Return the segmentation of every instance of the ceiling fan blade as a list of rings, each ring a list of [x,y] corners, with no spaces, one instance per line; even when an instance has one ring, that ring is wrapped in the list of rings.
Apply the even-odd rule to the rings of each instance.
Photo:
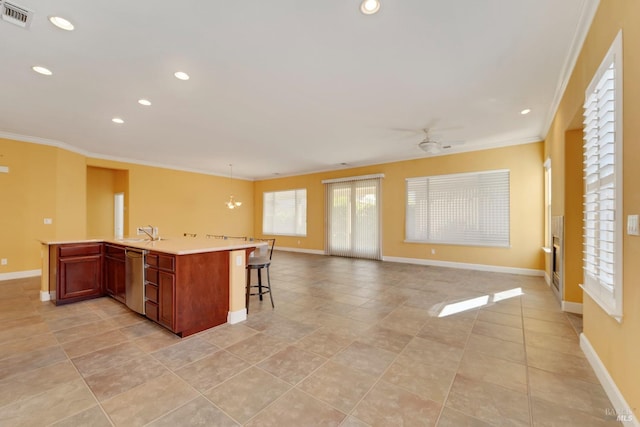
[[[402,132],[414,134],[419,134],[423,132],[423,130],[422,129],[418,129],[400,128],[388,128],[391,130],[397,132]]]
[[[456,146],[464,145],[465,143],[465,141],[449,141],[445,143],[442,143],[441,145],[442,149],[450,149]]]

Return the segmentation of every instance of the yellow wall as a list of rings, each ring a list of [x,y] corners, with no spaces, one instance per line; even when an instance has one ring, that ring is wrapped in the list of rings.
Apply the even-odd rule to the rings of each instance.
[[[129,193],[128,170],[100,168],[100,167],[87,166],[87,237],[92,238],[98,238],[106,236],[111,236],[114,232],[114,195],[117,193],[124,193],[124,230],[128,230],[128,197]]]
[[[181,236],[186,232],[195,233],[201,236],[206,234],[253,235],[253,182],[235,179],[231,182],[229,178],[147,166],[89,158],[86,164],[92,167],[122,170],[128,172],[128,189],[125,193],[126,216],[129,222],[125,226],[125,235],[135,235],[136,227],[150,225],[157,226],[162,237]],[[243,204],[239,209],[229,210],[225,204],[229,197],[231,191]]]
[[[640,193],[635,186],[640,180],[640,143],[640,123],[637,119],[640,115],[640,29],[640,2],[636,0],[602,0],[592,24],[547,137],[545,151],[552,156],[554,186],[553,209],[555,215],[563,215],[569,199],[565,197],[565,191],[571,191],[570,185],[564,183],[565,174],[570,175],[572,171],[564,170],[565,140],[565,131],[573,129],[574,118],[580,113],[586,89],[619,30],[623,30],[623,180],[623,218],[630,214],[640,214]],[[636,420],[639,415],[640,401],[640,364],[638,360],[640,349],[640,279],[640,237],[625,235],[623,241],[623,268],[624,318],[620,324],[608,315],[585,294],[583,305],[584,333],[625,398],[630,407],[621,409],[634,409]]]
[[[565,133],[565,180],[566,189],[565,193],[564,238],[564,291],[563,300],[582,304],[582,289],[578,286],[582,283],[583,273],[583,212],[583,196],[584,192],[583,175],[583,135],[582,130],[572,130]]]
[[[0,273],[39,269],[39,244],[36,240],[40,235],[49,238],[55,237],[54,225],[44,225],[42,220],[46,217],[52,218],[55,214],[56,195],[55,191],[56,155],[56,148],[21,143],[0,138],[0,166],[9,166],[9,174],[0,173],[0,199],[2,203],[0,218],[0,258],[6,258],[9,264],[0,267]]]
[[[114,233],[114,207],[115,181],[115,171],[111,169],[92,167],[87,167],[87,236],[91,237],[108,236]]]
[[[41,269],[39,239],[56,239],[62,236],[84,236],[86,232],[85,227],[85,170],[84,157],[59,148],[4,139],[0,139],[0,166],[9,166],[9,174],[0,174],[0,198],[3,202],[0,217],[0,258],[8,258],[8,264],[0,267],[0,274]],[[44,225],[44,218],[52,218],[52,225]]]
[[[85,156],[62,149],[57,149],[56,188],[56,215],[54,221],[56,225],[56,238],[68,236],[86,236],[86,175]]]
[[[91,220],[88,216],[104,209],[106,191],[125,191],[125,235],[134,235],[136,226],[151,224],[158,227],[163,237],[180,236],[186,232],[253,236],[253,182],[181,171],[90,158],[61,148],[0,138],[0,166],[9,166],[10,174],[0,173],[0,198],[3,202],[0,217],[0,258],[8,258],[8,264],[0,267],[0,274],[41,269],[41,248],[39,240],[83,239],[89,237],[109,237],[113,235],[112,219]],[[241,208],[230,211],[225,205],[231,190],[243,204]],[[43,218],[51,218],[53,223],[45,226]],[[109,210],[113,211],[111,193]]]
[[[379,173],[386,175],[382,181],[382,232],[383,256],[481,264],[541,270],[545,267],[542,253],[544,220],[543,213],[543,143],[534,143],[497,149],[443,156],[335,171],[259,181],[255,183],[255,217],[254,228],[258,234],[262,229],[262,198],[264,192],[303,188],[307,188],[307,236],[303,238],[297,237],[277,236],[277,246],[324,251],[324,187],[321,180]],[[405,179],[411,177],[480,171],[494,169],[511,169],[511,248],[491,248],[405,243]],[[431,254],[431,248],[436,250],[435,256]]]

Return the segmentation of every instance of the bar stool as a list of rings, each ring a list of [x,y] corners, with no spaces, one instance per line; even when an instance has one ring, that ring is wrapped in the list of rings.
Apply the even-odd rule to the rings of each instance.
[[[275,308],[272,295],[270,280],[269,269],[275,244],[275,239],[256,239],[254,240],[268,242],[268,256],[264,255],[250,256],[247,263],[246,298],[246,303],[247,315],[249,311],[249,306],[250,296],[258,295],[260,300],[263,301],[263,295],[268,293],[271,301],[272,308]],[[253,285],[251,283],[251,275],[253,270],[257,270],[258,283]],[[262,270],[266,269],[267,279],[266,285],[262,283]],[[251,292],[251,288],[258,288],[258,291],[254,293]]]

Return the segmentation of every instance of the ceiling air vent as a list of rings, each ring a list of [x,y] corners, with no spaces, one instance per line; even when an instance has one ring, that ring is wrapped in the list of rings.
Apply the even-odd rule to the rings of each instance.
[[[31,22],[33,12],[9,2],[5,1],[4,2],[0,1],[1,9],[1,16],[2,20],[9,22],[24,28],[28,28]]]

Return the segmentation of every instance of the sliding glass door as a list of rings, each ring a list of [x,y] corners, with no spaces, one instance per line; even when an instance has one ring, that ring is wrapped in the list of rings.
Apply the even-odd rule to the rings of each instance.
[[[327,209],[326,215],[327,231],[327,251],[328,255],[375,259],[381,259],[380,228],[380,176],[367,179],[345,179],[325,181]]]

